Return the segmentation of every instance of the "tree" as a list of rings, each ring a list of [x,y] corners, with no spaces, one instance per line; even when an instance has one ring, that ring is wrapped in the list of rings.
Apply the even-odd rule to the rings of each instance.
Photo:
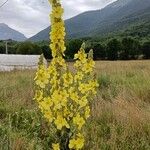
[[[41,48],[45,58],[48,59],[52,59],[52,55],[51,51],[49,47],[50,46],[45,44],[39,47],[41,47]]]
[[[98,60],[99,59],[104,60],[106,56],[106,52],[105,48],[102,44],[98,43],[94,43],[92,44],[90,49],[93,49],[93,56],[94,60]]]
[[[109,41],[107,45],[106,54],[107,52],[107,58],[110,60],[117,60],[118,59],[118,55],[121,48],[121,44],[120,41],[117,40],[117,39],[113,39]]]
[[[72,40],[68,42],[66,47],[67,47],[66,53],[64,54],[66,54],[66,58],[73,59],[74,58],[74,54],[77,53],[81,46],[83,41],[79,39],[76,39]]]
[[[31,43],[33,42],[26,41],[28,42],[24,42],[20,43],[17,47],[17,51],[16,49],[17,54],[42,54],[42,49],[36,44]]]
[[[5,54],[5,45],[1,43],[0,44],[0,54]]]
[[[142,51],[145,59],[150,59],[150,42],[145,42],[142,46]]]
[[[123,38],[122,41],[122,50],[120,54],[120,58],[126,60],[133,59],[137,59],[139,55],[140,51],[139,52],[140,48],[140,43],[138,41],[131,38]]]

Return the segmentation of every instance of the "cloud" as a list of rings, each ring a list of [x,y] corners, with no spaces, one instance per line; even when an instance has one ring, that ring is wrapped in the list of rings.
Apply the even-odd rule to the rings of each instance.
[[[28,37],[32,36],[41,30],[42,30],[48,26],[49,26],[49,13],[51,9],[49,3],[48,5],[48,0],[10,0],[1,8],[0,9],[0,21],[1,23],[5,23],[11,27],[21,32],[27,36]],[[65,8],[64,18],[67,19],[80,13],[85,11],[99,9],[103,8],[103,7],[112,2],[116,0],[62,0],[63,7]],[[4,0],[0,0],[0,4],[1,4],[6,1]]]

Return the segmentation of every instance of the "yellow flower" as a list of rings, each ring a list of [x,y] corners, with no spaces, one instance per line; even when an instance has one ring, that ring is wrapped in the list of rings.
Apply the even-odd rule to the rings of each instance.
[[[69,142],[69,148],[72,149],[77,149],[78,150],[83,148],[84,144],[84,138],[82,137],[80,137],[76,139],[71,139]]]
[[[76,143],[76,149],[82,149],[84,145],[84,139],[82,138],[77,138]]]
[[[78,71],[74,78],[74,79],[77,83],[78,80],[82,80],[84,76],[82,72],[80,71]]]
[[[35,95],[34,99],[38,101],[38,102],[42,100],[43,98],[43,92],[39,90],[37,90],[35,94]]]
[[[49,97],[45,97],[43,100],[47,106],[51,107],[53,104],[52,99]]]
[[[72,149],[76,147],[76,140],[75,139],[71,139],[69,142],[69,148]]]
[[[83,119],[84,118],[79,115],[81,114],[77,114],[73,119],[73,123],[77,125],[78,125],[78,129],[81,130],[82,126],[85,124],[85,120]]]
[[[89,91],[90,89],[95,96],[97,92],[96,89],[99,85],[97,81],[89,81],[88,85],[89,83]]]
[[[87,105],[88,101],[86,96],[84,96],[78,101],[81,108],[82,107],[83,107]]]
[[[47,111],[45,112],[44,113],[44,117],[51,123],[52,122],[54,118],[51,111]]]
[[[37,86],[39,86],[39,87],[44,89],[46,84],[48,84],[50,76],[47,72],[45,66],[44,65],[40,65],[40,67],[37,72],[36,75],[35,79],[34,79]]]
[[[84,71],[86,73],[92,72],[95,65],[95,62],[94,61],[90,59],[91,60],[87,60],[89,61],[83,65],[82,71]]]
[[[83,65],[82,64],[79,60],[75,60],[77,61],[75,62],[74,67],[79,68]]]
[[[80,82],[79,85],[78,90],[83,94],[85,94],[88,90],[89,92],[89,89],[87,85],[88,84],[84,84]]]
[[[53,142],[52,146],[53,150],[60,150],[60,148],[59,143],[55,144]]]
[[[86,106],[85,111],[85,117],[86,119],[90,117],[90,107],[88,106]]]
[[[73,83],[73,77],[71,73],[69,72],[68,72],[64,74],[62,78],[63,78],[64,85],[63,83],[64,87],[68,87],[69,85]]]
[[[87,55],[82,48],[79,52],[78,50],[78,54],[75,54],[74,59],[78,59],[82,62],[86,62]]]
[[[60,91],[62,90],[54,90],[52,94],[51,98],[54,104],[53,110],[58,111],[56,110],[60,110],[63,106],[66,106],[67,100],[67,99],[69,96],[69,95],[65,89],[64,90]]]
[[[60,6],[55,7],[53,9],[53,13],[52,11],[53,15],[54,16],[57,18],[60,18],[64,11],[62,7]]]
[[[61,128],[65,126],[66,128],[70,128],[68,123],[67,122],[65,118],[64,118],[60,115],[58,115],[54,122],[58,130],[59,130],[63,129]]]
[[[73,101],[77,102],[79,99],[78,93],[75,91],[71,93],[70,92],[70,97]]]

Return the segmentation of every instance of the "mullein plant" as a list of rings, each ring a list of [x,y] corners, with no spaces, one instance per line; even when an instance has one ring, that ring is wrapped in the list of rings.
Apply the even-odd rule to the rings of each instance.
[[[93,71],[95,64],[92,57],[93,57],[92,50],[90,50],[89,54],[85,54],[85,43],[83,43],[80,49],[76,55],[75,53],[74,59],[76,60],[74,64],[75,71],[70,71],[67,64],[64,59],[65,51],[66,49],[64,39],[65,41],[65,31],[64,22],[62,16],[64,11],[60,3],[60,0],[49,0],[52,7],[52,13],[50,14],[51,24],[51,28],[50,37],[51,41],[50,48],[52,51],[52,60],[48,67],[45,66],[43,62],[43,56],[41,56],[38,69],[36,73],[35,81],[36,89],[34,98],[38,104],[38,106],[47,122],[56,130],[54,143],[51,143],[50,147],[54,150],[67,150],[71,149],[76,150],[83,149],[85,142],[83,132],[83,128],[87,120],[90,116],[90,108],[93,97],[96,93],[96,91],[98,84]]]

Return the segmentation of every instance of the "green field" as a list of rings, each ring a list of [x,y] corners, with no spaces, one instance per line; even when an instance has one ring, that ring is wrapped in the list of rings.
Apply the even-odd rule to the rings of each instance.
[[[150,61],[116,61],[112,62],[108,61],[102,61],[96,62],[96,67],[95,69],[100,86],[98,90],[98,93],[93,103],[91,117],[88,121],[84,129],[86,140],[85,150],[150,150]],[[36,72],[27,70],[21,71],[15,70],[11,72],[1,72],[0,75],[0,150],[46,150],[50,149],[50,146],[53,139],[49,126],[42,117],[37,108],[36,104],[33,100],[34,91],[33,80],[35,73]]]

